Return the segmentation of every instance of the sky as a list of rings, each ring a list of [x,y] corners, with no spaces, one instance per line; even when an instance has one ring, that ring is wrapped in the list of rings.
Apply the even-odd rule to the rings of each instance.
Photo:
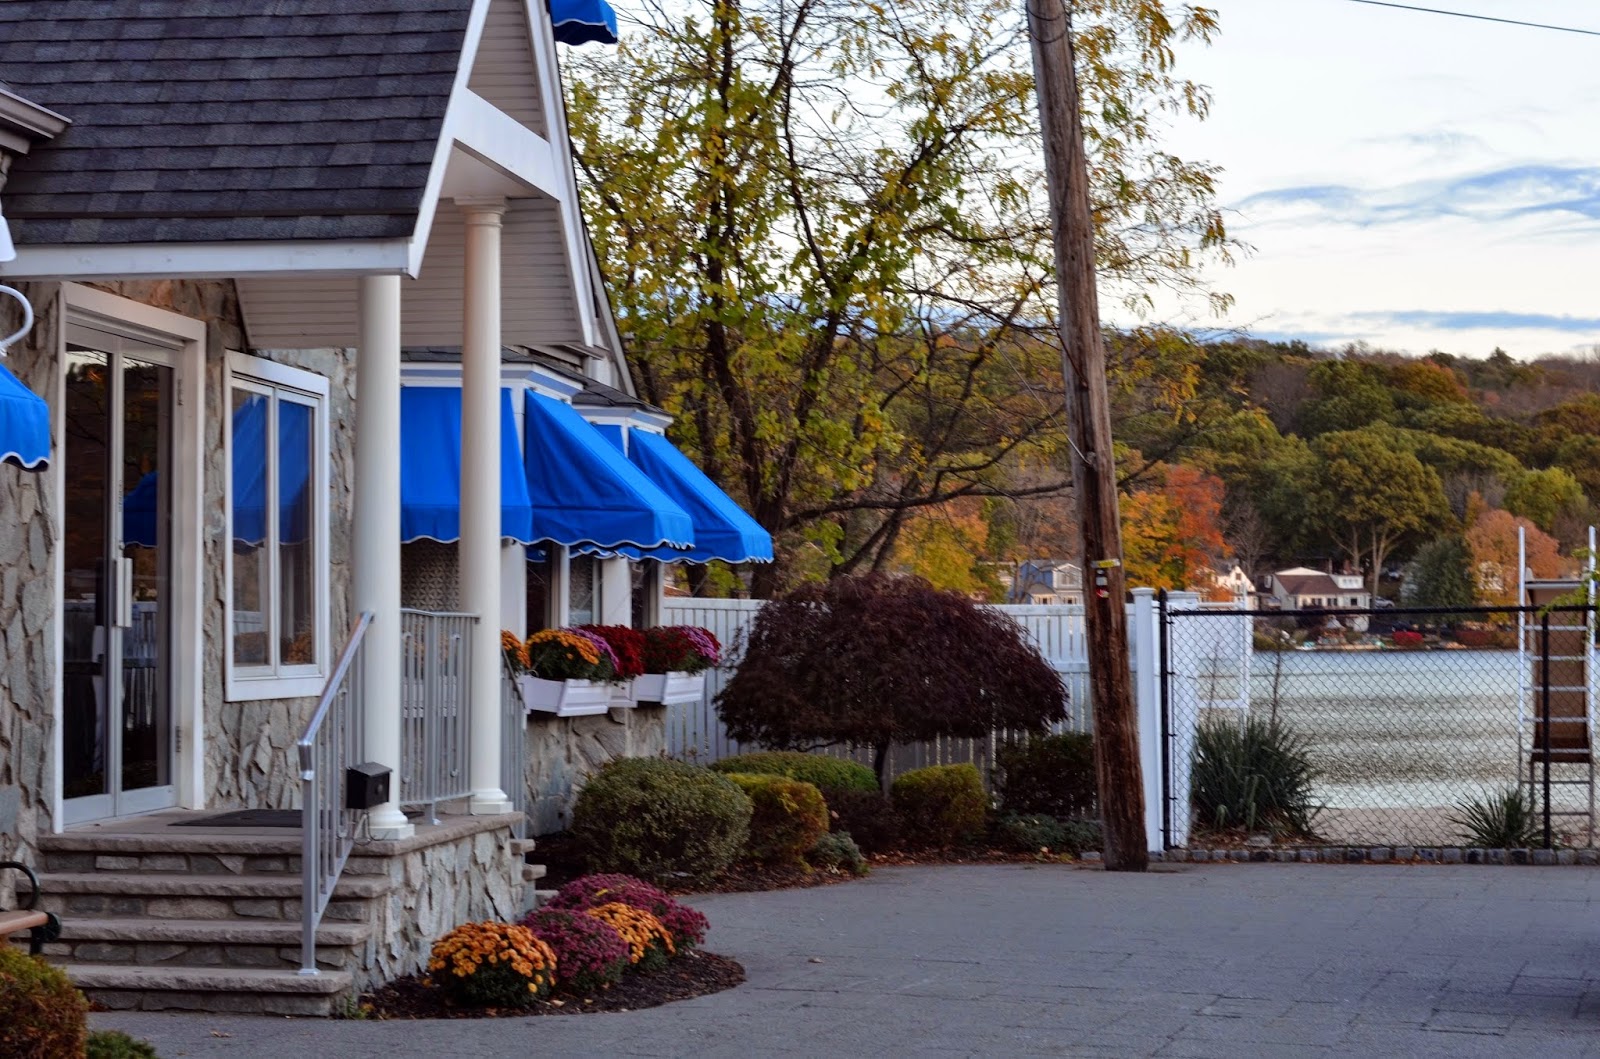
[[[1482,358],[1498,345],[1517,357],[1588,351],[1600,345],[1600,38],[1375,7],[1343,0],[1204,0],[1219,13],[1222,31],[1210,48],[1193,43],[1179,48],[1178,72],[1212,88],[1215,104],[1207,122],[1175,121],[1166,138],[1174,153],[1222,166],[1220,197],[1232,235],[1251,246],[1234,266],[1209,269],[1210,282],[1237,300],[1221,320],[1197,306],[1161,305],[1160,315],[1193,327],[1240,328],[1255,336],[1339,347],[1352,341],[1419,354],[1435,349]],[[1404,0],[1426,6],[1600,30],[1600,0]]]

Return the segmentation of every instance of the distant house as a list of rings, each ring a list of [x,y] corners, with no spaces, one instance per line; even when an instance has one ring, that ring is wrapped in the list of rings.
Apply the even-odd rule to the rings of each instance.
[[[1278,571],[1264,578],[1261,589],[1262,598],[1265,605],[1285,611],[1330,608],[1365,609],[1371,606],[1372,598],[1360,575],[1336,574],[1301,567]]]
[[[1252,605],[1255,601],[1257,587],[1238,563],[1231,563],[1226,573],[1211,571],[1214,586],[1218,590],[1237,599],[1242,598]]]
[[[1024,560],[1018,563],[1007,597],[1007,603],[1047,605],[1057,604],[1078,605],[1083,604],[1083,579],[1081,567],[1068,560]]]

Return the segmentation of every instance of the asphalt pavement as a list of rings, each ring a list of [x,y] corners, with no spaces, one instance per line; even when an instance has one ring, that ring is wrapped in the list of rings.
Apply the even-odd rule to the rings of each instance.
[[[94,1026],[121,1028],[154,1041],[163,1056],[385,1057],[734,1056],[1264,1056],[1597,1056],[1600,1047],[1600,868],[1565,867],[1232,864],[1157,866],[1145,876],[1058,865],[954,866],[881,869],[860,882],[801,890],[694,898],[713,924],[706,948],[741,960],[750,981],[731,991],[643,1011],[585,1016],[413,1022],[344,1021],[123,1012],[94,1015]]]

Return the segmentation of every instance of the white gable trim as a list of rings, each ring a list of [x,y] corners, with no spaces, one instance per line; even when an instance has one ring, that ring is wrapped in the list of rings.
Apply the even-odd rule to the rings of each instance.
[[[40,246],[17,245],[15,259],[0,266],[0,276],[34,279],[110,279],[152,276],[174,279],[197,279],[259,276],[401,274],[408,269],[408,243],[407,239],[355,241],[273,241],[152,244],[87,244]]]

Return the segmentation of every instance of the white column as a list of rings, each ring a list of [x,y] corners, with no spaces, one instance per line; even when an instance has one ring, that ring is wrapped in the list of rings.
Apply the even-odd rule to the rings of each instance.
[[[471,712],[470,811],[477,815],[510,812],[513,806],[501,787],[501,655],[498,624],[502,615],[501,596],[500,480],[501,228],[505,200],[457,200],[465,214],[464,332],[462,354],[462,459],[459,555],[461,609],[479,616],[471,658],[472,696]]]
[[[1166,748],[1162,740],[1161,706],[1159,690],[1159,616],[1155,603],[1155,591],[1149,588],[1136,588],[1131,591],[1133,600],[1128,609],[1136,713],[1145,809],[1145,827],[1147,835],[1147,850],[1154,852],[1164,850],[1163,832],[1164,796],[1163,772],[1166,762]]]
[[[632,605],[632,576],[629,562],[624,559],[617,558],[603,560],[597,564],[597,578],[600,606],[596,618],[597,624],[614,625],[631,625]]]
[[[359,288],[360,335],[356,369],[353,538],[353,600],[356,611],[375,615],[365,639],[363,673],[365,741],[367,759],[391,767],[391,800],[369,813],[373,837],[387,839],[408,838],[415,830],[398,807],[401,753],[400,502],[400,276],[362,276]]]
[[[516,543],[502,544],[500,559],[501,581],[501,612],[500,627],[525,636],[529,630],[527,608],[527,567],[526,546]]]

